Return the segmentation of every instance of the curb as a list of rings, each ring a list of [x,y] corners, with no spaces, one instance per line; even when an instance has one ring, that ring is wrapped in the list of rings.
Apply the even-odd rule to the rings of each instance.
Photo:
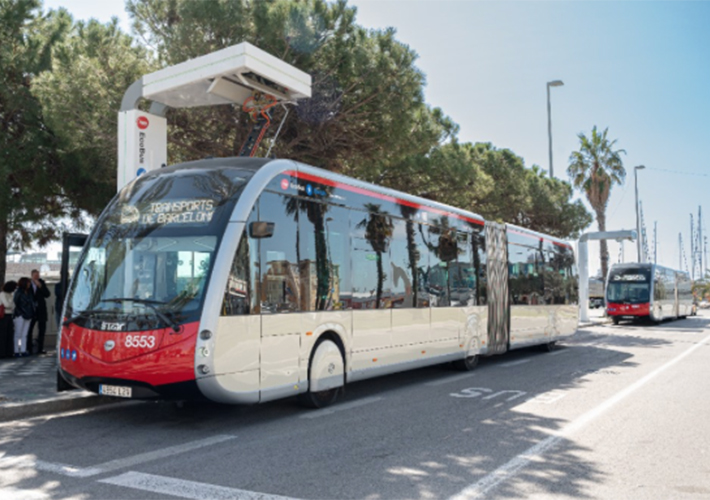
[[[122,402],[109,397],[99,396],[87,391],[81,391],[66,397],[60,397],[37,400],[17,402],[0,403],[0,422],[4,422],[75,410],[80,410],[113,403],[116,404]]]

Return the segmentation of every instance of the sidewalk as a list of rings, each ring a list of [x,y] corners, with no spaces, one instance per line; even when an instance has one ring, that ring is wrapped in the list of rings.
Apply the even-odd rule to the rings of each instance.
[[[56,353],[50,351],[49,354],[18,358],[0,359],[0,422],[25,418],[52,413],[87,408],[116,401],[112,399],[99,396],[87,391],[75,390],[58,393],[56,389],[57,361]]]
[[[578,327],[582,328],[590,326],[597,326],[606,324],[611,322],[610,318],[607,317],[603,308],[597,308],[595,309],[589,309],[588,313],[589,319],[587,322],[580,321]]]

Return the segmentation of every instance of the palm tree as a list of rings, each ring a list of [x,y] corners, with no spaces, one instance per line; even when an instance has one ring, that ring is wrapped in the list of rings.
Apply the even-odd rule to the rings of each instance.
[[[567,171],[575,187],[583,190],[596,215],[599,231],[606,231],[606,210],[611,189],[614,184],[623,184],[626,173],[620,155],[626,153],[624,149],[613,150],[617,140],[610,141],[607,136],[608,128],[600,134],[594,125],[590,138],[581,133],[577,136],[581,142],[579,150],[572,153],[569,160],[570,164]],[[609,253],[606,240],[600,240],[600,254],[602,275],[606,277],[608,270]]]

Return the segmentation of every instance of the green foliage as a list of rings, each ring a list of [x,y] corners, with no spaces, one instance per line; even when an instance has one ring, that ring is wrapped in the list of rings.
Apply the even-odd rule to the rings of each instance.
[[[56,154],[61,164],[62,189],[75,208],[94,214],[99,213],[115,193],[117,156],[117,115],[123,95],[130,84],[152,69],[146,50],[136,46],[132,38],[118,29],[118,20],[114,19],[105,25],[93,20],[76,23],[67,37],[55,46],[51,71],[45,71],[33,82],[33,91],[42,104],[47,123],[54,132],[58,142]]]
[[[34,241],[45,243],[54,236],[55,220],[72,212],[71,207],[62,196],[56,182],[61,174],[56,153],[56,139],[44,121],[41,105],[30,90],[35,76],[50,67],[52,48],[64,35],[71,21],[65,11],[41,15],[39,0],[0,0],[0,279],[4,280],[6,251],[9,243],[17,248]]]
[[[394,162],[412,154],[425,154],[456,130],[456,126],[439,110],[430,109],[423,101],[424,76],[414,65],[417,56],[409,47],[397,41],[393,30],[369,31],[355,24],[355,10],[343,1],[332,3],[321,0],[290,1],[286,0],[261,1],[231,0],[128,0],[128,9],[134,20],[134,28],[157,53],[162,64],[173,64],[244,41],[249,42],[312,75],[314,97],[298,106],[288,117],[274,151],[279,156],[294,159],[365,179],[375,179]],[[236,154],[251,127],[242,111],[234,106],[218,106],[199,110],[171,110],[168,116],[170,123],[171,161],[206,155],[227,156]],[[273,118],[277,122],[283,116],[280,109]]]
[[[523,159],[508,149],[498,149],[489,143],[465,144],[450,142],[434,149],[430,154],[409,157],[385,171],[384,175],[375,181],[393,188],[469,210],[479,214],[489,220],[512,223],[563,238],[577,237],[593,220],[580,200],[572,201],[573,190],[570,184],[561,180],[548,178],[536,165],[529,169],[525,167]]]

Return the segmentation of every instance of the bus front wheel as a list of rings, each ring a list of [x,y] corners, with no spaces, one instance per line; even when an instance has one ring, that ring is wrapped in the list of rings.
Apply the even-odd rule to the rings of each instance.
[[[473,356],[469,356],[464,359],[454,361],[453,364],[454,368],[461,371],[470,371],[474,369],[478,365],[479,359],[478,354]]]
[[[331,405],[342,395],[345,369],[342,352],[335,342],[327,338],[319,341],[313,349],[309,365],[309,391],[299,395],[300,404],[309,408],[321,408]]]

